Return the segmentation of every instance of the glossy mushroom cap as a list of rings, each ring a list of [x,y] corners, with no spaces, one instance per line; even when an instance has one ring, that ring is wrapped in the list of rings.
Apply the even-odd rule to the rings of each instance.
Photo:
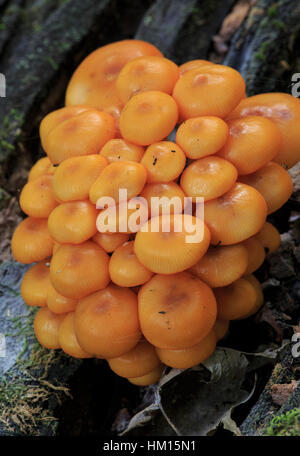
[[[213,65],[213,63],[207,60],[201,59],[197,59],[186,62],[179,66],[180,73],[180,77],[181,76],[188,71],[198,68],[202,67],[206,67],[208,65]]]
[[[24,213],[31,217],[42,218],[47,218],[49,215],[58,204],[53,189],[53,175],[42,175],[27,183],[23,188],[20,195],[20,206]]]
[[[68,298],[62,295],[56,291],[51,282],[50,284],[47,293],[46,301],[48,309],[57,314],[63,314],[74,311],[76,307],[78,301],[75,299]]]
[[[116,249],[129,240],[129,234],[125,233],[102,233],[98,232],[93,236],[92,240],[101,247],[108,253],[113,253]]]
[[[151,183],[146,185],[140,195],[142,197],[147,201],[148,206],[151,217],[155,217],[159,215],[167,214],[182,213],[185,207],[186,202],[185,199],[186,195],[185,194],[179,185],[174,182],[169,182],[161,183]],[[172,205],[170,205],[170,201],[174,201]]]
[[[107,142],[103,147],[100,152],[101,156],[105,157],[109,163],[120,161],[133,161],[140,162],[143,156],[145,149],[141,146],[136,145],[129,142],[121,138],[116,138]]]
[[[37,178],[41,177],[41,176],[49,174],[52,175],[54,174],[55,168],[48,157],[44,157],[40,159],[32,166],[32,167],[29,173],[28,178],[28,182],[30,182]]]
[[[138,342],[141,336],[138,318],[138,309],[137,298],[134,292],[128,289],[109,285],[109,286],[80,300],[75,311],[75,330],[78,341],[81,347],[86,351],[103,358],[113,358],[121,356],[133,349]]]
[[[281,241],[280,233],[278,231],[275,226],[268,222],[266,222],[263,226],[261,230],[255,235],[255,237],[263,246],[264,247],[267,254],[275,251],[279,248]]]
[[[217,338],[218,341],[224,338],[228,332],[230,324],[230,321],[228,320],[223,320],[217,319],[214,326],[214,330],[216,334]]]
[[[164,370],[165,366],[163,364],[159,364],[161,365],[159,366],[149,373],[145,375],[140,377],[128,378],[128,381],[133,384],[139,386],[148,386],[157,383],[160,379]]]
[[[216,303],[214,295],[211,289],[202,281],[196,277],[186,272],[169,275],[156,275],[148,282],[141,287],[138,295],[139,309],[139,316],[142,332],[146,339],[156,347],[173,350],[188,348],[197,344],[206,337],[211,330],[216,320]]]
[[[65,317],[65,314],[59,315],[53,313],[46,307],[42,307],[37,313],[34,320],[34,331],[37,339],[40,344],[45,347],[49,349],[56,349],[60,348],[59,337],[59,328]]]
[[[250,274],[256,271],[263,263],[265,259],[266,253],[265,255],[265,250],[262,244],[254,236],[244,241],[243,244],[246,248],[248,252],[248,265],[245,274]]]
[[[58,337],[60,346],[63,351],[69,355],[76,358],[91,358],[92,355],[84,351],[80,346],[77,339],[75,331],[75,316],[74,312],[69,312],[65,317],[60,326],[59,331]]]
[[[26,272],[23,277],[20,289],[21,295],[26,304],[32,306],[37,306],[42,307],[46,306],[48,290],[50,286],[50,277],[49,264],[47,260],[36,264],[31,267]]]

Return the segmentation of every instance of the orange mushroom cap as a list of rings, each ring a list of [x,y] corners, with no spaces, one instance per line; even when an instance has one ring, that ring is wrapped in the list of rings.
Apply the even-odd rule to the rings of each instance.
[[[186,157],[183,151],[176,143],[169,141],[162,141],[150,145],[146,150],[145,154],[141,160],[141,164],[145,166],[148,175],[147,180],[148,183],[163,183],[173,181],[180,175],[184,168],[186,163]]]
[[[300,112],[300,100],[290,94],[282,93],[264,93],[243,99],[233,112],[229,114],[229,119],[233,119],[252,115],[265,117],[275,123],[282,133],[282,142],[280,150],[274,160],[278,163],[289,168],[295,165],[300,160],[300,139],[299,134]]]
[[[223,118],[227,116],[238,104],[244,96],[245,92],[245,83],[241,75],[235,70],[229,67],[220,65],[208,65],[201,66],[192,70],[185,72],[175,85],[173,93],[173,97],[178,105],[180,116],[184,120],[192,117],[205,116],[215,116]]]
[[[204,339],[203,339],[197,344],[191,347],[179,350],[172,350],[168,349],[156,348],[157,353],[160,360],[166,365],[173,368],[180,369],[185,369],[193,367],[201,363],[211,356],[215,349],[217,341],[217,337],[215,331],[212,329]]]
[[[28,182],[32,182],[35,179],[48,174],[54,174],[55,168],[48,157],[43,157],[36,162],[31,169],[28,176]]]
[[[140,195],[142,197],[146,199],[151,216],[153,217],[167,213],[173,214],[176,213],[182,213],[185,206],[185,194],[179,185],[174,182],[161,183],[151,183],[146,185]],[[174,204],[170,205],[170,201],[174,201]]]
[[[47,223],[47,219],[27,217],[18,225],[13,234],[11,242],[11,248],[15,260],[21,263],[28,264],[41,261],[52,255],[54,242],[48,231]]]
[[[279,248],[281,242],[281,238],[279,233],[275,226],[268,222],[266,222],[263,226],[261,230],[255,235],[255,238],[262,244],[266,251],[266,253],[271,253],[275,251]]]
[[[122,377],[129,378],[140,377],[150,373],[161,365],[161,363],[157,355],[154,347],[150,343],[143,339],[141,339],[135,347],[131,350],[123,355],[119,357],[113,358],[107,360],[111,369],[118,375]]]
[[[256,234],[262,227],[265,222],[267,213],[267,206],[265,201],[261,194],[251,186],[241,183],[236,183],[231,190],[220,197],[205,203],[204,211],[205,215],[205,221],[210,231],[212,244],[217,244],[228,245],[238,243]]]
[[[109,141],[104,145],[100,152],[101,155],[106,158],[109,163],[120,161],[133,161],[140,162],[142,157],[144,153],[144,147],[133,144],[121,138],[117,138]]]
[[[266,254],[263,246],[254,236],[244,241],[243,244],[246,248],[248,252],[248,266],[245,272],[245,274],[250,274],[257,270],[263,263],[265,259]]]
[[[210,247],[200,261],[190,268],[188,271],[195,275],[212,287],[223,287],[232,283],[244,275],[248,266],[248,251],[244,244],[236,244],[234,245]]]
[[[166,367],[162,364],[149,373],[145,375],[140,377],[128,378],[128,381],[133,384],[139,386],[148,386],[157,383],[160,379],[165,368]]]
[[[163,92],[157,91],[146,91],[138,94],[130,99],[123,108],[120,119],[120,130],[123,138],[135,144],[146,146],[164,139],[173,131],[178,119],[178,109],[175,100],[169,95]]]
[[[138,295],[139,309],[139,317],[142,332],[146,339],[156,347],[173,350],[189,348],[197,344],[206,337],[211,330],[215,322],[217,309],[214,295],[209,286],[193,275],[186,272],[169,275],[155,275],[145,284],[141,287]]]
[[[164,215],[150,219],[137,234],[134,243],[134,251],[139,261],[147,268],[153,272],[161,274],[173,274],[184,270],[191,267],[201,259],[209,247],[210,239],[210,233],[208,229],[201,219],[185,214],[175,214],[170,216]],[[197,238],[197,242],[187,242],[187,238],[190,234],[188,229],[194,229],[194,234]]]
[[[120,73],[116,82],[116,87],[121,101],[125,104],[130,98],[138,93],[151,90],[157,90],[171,95],[176,82],[179,78],[179,67],[173,62],[163,57],[157,56],[147,56],[145,57],[140,57],[129,62],[124,66]]]
[[[37,313],[34,320],[34,331],[37,339],[40,344],[45,347],[49,349],[56,349],[60,348],[59,337],[59,328],[65,317],[65,314],[59,315],[53,313],[46,307],[42,307]]]
[[[71,106],[83,104],[102,110],[115,110],[122,107],[122,103],[118,95],[116,87],[116,81],[121,70],[128,62],[139,57],[146,56],[162,56],[161,52],[152,44],[138,40],[125,40],[109,44],[96,50],[86,57],[76,70],[71,79],[67,88],[66,97],[66,106]]]
[[[264,296],[262,286],[258,280],[253,274],[249,274],[244,276],[244,279],[248,281],[254,288],[256,292],[256,296],[257,296],[255,307],[251,310],[247,316],[250,316],[256,313],[262,306],[264,302]]]
[[[153,273],[140,263],[136,256],[134,252],[134,241],[131,241],[124,244],[116,249],[111,257],[109,265],[109,271],[112,282],[122,287],[132,287],[136,286],[141,285],[146,282],[152,277]]]
[[[276,211],[286,203],[290,197],[293,191],[293,182],[291,177],[287,171],[280,165],[274,162],[269,162],[269,163],[254,173],[240,178],[240,181],[255,188],[262,195],[266,202],[268,209],[268,215]]]
[[[23,188],[20,195],[20,206],[24,213],[31,217],[42,218],[47,218],[49,215],[58,204],[55,198],[55,195],[53,189],[53,175],[42,175],[27,183]]]
[[[203,197],[205,201],[217,198],[221,196],[232,188],[235,183],[238,176],[236,168],[228,161],[216,156],[209,156],[194,161],[183,171],[180,181],[180,185],[187,196],[194,198],[199,197]]]
[[[57,314],[63,314],[74,311],[76,307],[78,301],[75,299],[68,298],[62,295],[56,291],[51,282],[50,283],[50,284],[47,291],[46,301],[48,309]]]
[[[109,285],[109,286],[80,300],[75,311],[75,330],[78,341],[81,347],[86,351],[103,358],[113,358],[121,356],[133,349],[138,342],[141,336],[138,318],[137,298],[134,292],[126,288]]]
[[[180,73],[180,77],[181,76],[188,71],[198,68],[202,67],[206,67],[208,65],[213,65],[214,63],[207,60],[200,59],[197,59],[186,62],[179,66]]]
[[[71,201],[59,205],[52,211],[48,219],[48,228],[51,235],[55,240],[61,244],[67,243],[74,244],[79,244],[87,240],[96,234],[97,230],[96,223],[98,212],[95,207],[88,201]]]
[[[188,158],[197,159],[214,154],[223,147],[228,137],[228,126],[223,120],[217,117],[209,116],[204,116],[202,117],[197,117],[189,119],[183,122],[179,127],[176,134],[176,143],[182,148]]]
[[[80,346],[77,339],[75,331],[75,316],[74,312],[69,312],[65,317],[60,325],[58,337],[60,346],[63,351],[69,355],[76,358],[91,358],[92,355],[84,351]]]
[[[282,142],[282,136],[279,128],[270,120],[266,118],[257,116],[250,116],[242,118],[235,119],[228,122],[229,130],[229,136],[227,141],[223,148],[218,153],[218,155],[230,161],[237,169],[239,174],[243,175],[252,173],[263,167],[279,153]]]
[[[47,296],[48,290],[51,284],[50,279],[49,263],[47,261],[43,261],[36,264],[28,269],[24,275],[22,281],[20,289],[21,295],[26,304],[30,306],[37,306],[42,307],[46,306],[47,300]]]
[[[224,338],[228,331],[229,330],[230,322],[229,320],[221,320],[217,319],[214,326],[214,330],[216,334],[217,338],[218,341]]]
[[[74,157],[67,159],[60,164],[56,170],[53,181],[53,186],[54,192],[58,200],[62,202],[81,200],[88,199],[89,197],[89,191],[92,186],[108,163],[106,159],[98,154],[85,156]]]
[[[116,249],[129,240],[129,234],[125,233],[102,233],[98,232],[93,236],[92,240],[101,247],[108,253],[113,253]]]
[[[103,249],[90,240],[78,245],[62,245],[52,258],[50,266],[50,275],[53,287],[62,295],[72,299],[79,299],[98,290],[105,288],[108,284],[110,279],[108,269],[109,257]]]

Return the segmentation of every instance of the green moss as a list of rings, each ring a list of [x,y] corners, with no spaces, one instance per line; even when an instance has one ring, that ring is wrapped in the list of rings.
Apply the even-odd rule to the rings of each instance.
[[[255,58],[261,60],[261,61],[265,61],[266,59],[266,55],[267,51],[270,46],[270,41],[266,41],[264,42],[263,42],[258,50],[254,55]]]
[[[269,7],[268,10],[268,15],[270,18],[274,18],[278,13],[278,5],[279,4],[275,3]]]
[[[21,132],[21,127],[23,120],[23,114],[18,110],[13,108],[4,118],[2,124],[0,131],[0,162],[1,160],[1,154],[7,155],[15,150],[15,144],[19,137]]]
[[[300,436],[300,408],[296,408],[289,411],[279,416],[273,418],[265,432],[265,435],[270,436]]]

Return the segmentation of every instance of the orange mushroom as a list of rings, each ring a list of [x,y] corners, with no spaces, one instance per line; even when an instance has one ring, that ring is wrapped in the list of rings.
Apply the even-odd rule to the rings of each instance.
[[[75,299],[79,299],[98,290],[105,288],[108,284],[110,279],[108,269],[109,257],[103,249],[91,241],[87,241],[78,245],[62,245],[52,258],[50,265],[50,275],[52,283],[57,292],[68,298]]]
[[[92,240],[101,247],[108,253],[113,253],[116,249],[129,240],[129,234],[125,233],[102,233],[98,232],[93,236]]]
[[[163,183],[173,181],[180,175],[184,168],[186,163],[186,158],[184,153],[178,145],[170,141],[162,141],[150,145],[146,150],[145,154],[141,160],[141,164],[145,166],[148,175],[147,180],[148,183],[157,183],[161,182]]]
[[[133,384],[139,386],[148,386],[157,383],[160,379],[165,368],[166,367],[162,364],[149,373],[145,375],[140,377],[128,378],[128,381]]]
[[[240,181],[255,188],[264,198],[267,204],[268,210],[268,215],[276,211],[286,203],[290,197],[293,191],[293,182],[288,172],[280,165],[274,162],[270,162],[255,173],[240,177]]]
[[[85,155],[98,154],[107,141],[114,138],[116,131],[115,120],[111,115],[107,113],[89,109],[73,116],[53,127],[42,140],[43,147],[52,163],[60,163],[64,160],[76,156],[81,156]]]
[[[37,313],[34,320],[34,331],[37,339],[40,344],[45,347],[49,349],[56,349],[60,348],[59,337],[59,329],[65,317],[65,314],[59,315],[53,313],[46,307],[42,307]]]
[[[185,72],[177,82],[174,88],[173,97],[178,105],[180,117],[185,120],[192,117],[205,116],[215,116],[223,118],[227,116],[238,104],[244,96],[245,92],[245,83],[241,75],[235,70],[229,67],[220,65],[205,65]]]
[[[58,337],[60,346],[63,351],[69,355],[76,358],[91,358],[92,355],[84,351],[80,346],[77,339],[75,331],[75,316],[74,312],[69,312],[65,317],[60,325]]]
[[[178,118],[178,109],[175,100],[169,95],[163,92],[157,91],[146,91],[138,94],[130,99],[123,108],[120,119],[120,130],[123,138],[135,144],[145,146],[162,140],[170,134],[176,125]]]
[[[248,266],[248,252],[246,246],[242,244],[237,244],[233,245],[210,247],[201,260],[188,270],[212,287],[223,287],[232,283],[244,275]]]
[[[211,241],[214,245],[219,244],[228,245],[238,243],[256,234],[262,227],[265,222],[267,213],[267,206],[265,201],[261,194],[251,186],[241,183],[236,183],[231,190],[220,197],[205,203],[204,211],[205,215],[205,221],[211,233]]]
[[[61,244],[67,243],[74,244],[79,244],[87,240],[96,234],[97,230],[96,223],[98,212],[95,207],[88,201],[72,201],[61,204],[52,211],[48,219],[48,228],[51,235],[55,240]]]
[[[134,241],[131,241],[124,244],[116,249],[111,257],[109,265],[109,271],[112,282],[122,287],[133,287],[141,285],[148,281],[152,277],[153,273],[143,266],[138,260],[134,252]]]
[[[256,277],[252,274],[248,275],[245,275],[244,278],[246,280],[253,286],[256,292],[257,299],[254,308],[248,313],[247,317],[252,315],[258,311],[262,306],[264,302],[264,296],[262,287],[260,283]]]
[[[89,199],[89,191],[92,186],[108,163],[106,159],[97,153],[96,155],[90,155],[86,156],[74,157],[67,159],[60,164],[56,170],[53,181],[53,189],[56,196],[59,201],[63,202]]]
[[[260,116],[265,117],[275,123],[282,133],[282,142],[280,150],[274,160],[278,163],[288,168],[293,166],[300,160],[300,139],[299,134],[300,112],[300,100],[290,94],[282,93],[266,93],[258,95],[252,96],[244,99],[229,116],[229,120],[247,116]]]
[[[214,330],[216,334],[217,338],[218,341],[224,338],[228,331],[229,330],[230,322],[229,320],[221,320],[217,319],[214,326]]]
[[[28,269],[24,275],[22,281],[20,289],[21,295],[25,303],[30,306],[37,306],[42,307],[46,306],[47,300],[47,296],[48,290],[50,286],[50,279],[49,264],[46,260],[36,264]]]
[[[31,169],[28,176],[28,182],[30,182],[34,180],[35,179],[48,174],[54,174],[55,168],[48,157],[43,157],[36,162]]]
[[[263,226],[261,230],[255,235],[255,238],[262,244],[266,251],[266,253],[271,253],[275,251],[279,248],[281,241],[280,235],[277,229],[271,223],[267,222],[266,222]]]
[[[100,110],[114,110],[122,108],[122,103],[118,95],[116,88],[116,81],[121,70],[128,62],[139,57],[146,56],[162,56],[161,52],[152,44],[138,40],[123,40],[99,48],[86,57],[76,70],[71,79],[67,88],[66,97],[66,106],[71,106],[83,104],[93,107]]]
[[[183,191],[179,185],[174,182],[169,182],[165,183],[151,183],[146,185],[140,195],[142,197],[147,201],[148,207],[150,211],[151,217],[166,214],[182,213],[185,206],[185,195]],[[172,200],[173,204],[170,204]]]
[[[207,336],[215,323],[216,317],[216,301],[213,293],[209,286],[193,275],[186,272],[169,275],[155,275],[145,284],[141,287],[138,295],[139,309],[139,318],[142,332],[146,339],[156,347],[171,350],[179,350],[191,347],[197,344]]]
[[[180,184],[186,195],[194,199],[197,197],[203,197],[205,201],[217,198],[221,196],[232,188],[235,183],[238,176],[236,168],[228,161],[216,156],[209,156],[193,161],[184,171],[180,180]]]
[[[133,349],[137,344],[141,336],[140,328],[138,318],[137,297],[130,289],[109,285],[109,286],[80,300],[75,311],[75,330],[78,341],[81,347],[88,353],[93,353],[99,357],[106,358],[113,358],[121,356]]]
[[[136,145],[122,139],[112,139],[106,143],[103,147],[100,152],[101,155],[106,158],[109,163],[120,161],[133,161],[140,162],[142,157],[144,153],[144,147]]]
[[[172,350],[168,349],[156,348],[157,354],[160,360],[166,365],[173,368],[180,369],[185,369],[193,367],[201,363],[211,356],[215,349],[217,341],[217,337],[215,331],[212,329],[207,336],[202,339],[199,343],[191,347],[179,350]]]
[[[139,261],[148,269],[153,272],[161,274],[173,274],[184,270],[191,267],[201,259],[209,247],[210,239],[210,234],[208,229],[201,219],[185,214],[175,214],[170,216],[164,215],[150,219],[137,234],[134,243],[134,251]],[[191,231],[193,230],[194,241],[190,242],[187,241]]]
[[[138,195],[144,187],[147,177],[147,172],[144,166],[140,163],[129,161],[123,161],[121,162],[114,162],[109,164],[102,172],[90,189],[90,199],[92,203],[96,204],[99,199],[103,197],[109,197],[113,198],[116,205],[119,201],[119,190],[127,190],[127,199],[130,199]]]
[[[133,349],[121,356],[113,358],[107,360],[111,369],[118,375],[122,377],[129,378],[140,377],[145,375],[149,373],[160,366],[161,363],[157,355],[154,347],[150,343],[143,339],[141,339],[138,343]]]
[[[197,159],[214,154],[223,147],[228,137],[228,126],[223,120],[217,117],[209,116],[204,116],[202,117],[197,117],[189,119],[183,122],[179,127],[176,134],[176,143],[182,148],[188,158]]]
[[[47,292],[46,301],[48,309],[57,314],[62,314],[74,311],[76,307],[77,303],[77,300],[75,299],[68,298],[58,293],[51,283],[50,284],[47,290]]]
[[[185,63],[180,66],[179,65],[180,75],[181,76],[188,71],[198,68],[202,67],[206,67],[208,65],[213,65],[214,63],[207,60],[199,59],[195,59],[197,60],[192,60]]]
[[[266,254],[263,246],[254,236],[244,241],[243,244],[246,248],[248,252],[248,265],[245,274],[250,274],[257,270],[263,263],[265,259]]]
[[[53,175],[43,175],[27,183],[23,188],[20,195],[20,199],[19,203],[24,213],[31,217],[42,218],[47,218],[49,215],[58,204],[55,198],[55,195],[53,189]]]
[[[282,142],[282,136],[278,127],[270,120],[264,117],[252,116],[232,120],[228,122],[229,130],[229,136],[227,141],[223,148],[218,153],[219,156],[228,160],[237,168],[239,175],[243,175],[252,173],[263,167],[279,153]]]
[[[151,90],[157,90],[171,95],[176,82],[179,78],[179,67],[173,62],[163,57],[157,56],[147,56],[145,57],[140,57],[129,62],[124,66],[120,73],[116,82],[116,87],[121,101],[125,104],[130,98],[138,93]]]
[[[11,242],[11,248],[15,260],[21,263],[28,264],[41,261],[52,255],[54,242],[48,231],[47,223],[47,219],[44,219],[28,217],[18,225],[13,234]]]

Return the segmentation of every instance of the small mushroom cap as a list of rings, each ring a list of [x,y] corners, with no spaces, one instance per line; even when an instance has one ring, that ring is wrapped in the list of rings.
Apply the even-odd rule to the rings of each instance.
[[[44,149],[53,164],[61,163],[64,160],[76,156],[81,156],[85,155],[98,154],[107,141],[115,137],[116,129],[114,118],[110,114],[90,109],[79,113],[69,118],[52,129],[45,138],[43,142]]]
[[[105,157],[109,163],[120,161],[133,161],[140,162],[145,150],[142,146],[140,146],[131,143],[121,138],[116,138],[107,142],[101,150],[100,152],[101,156]]]
[[[260,282],[258,280],[253,274],[249,274],[244,276],[244,279],[248,281],[254,288],[256,292],[256,296],[257,296],[255,307],[249,312],[248,316],[250,316],[254,314],[261,308],[264,303],[264,296],[262,286]]]
[[[92,240],[101,247],[108,253],[113,253],[116,249],[129,240],[129,234],[125,233],[102,233],[98,232],[93,236]]]
[[[66,106],[71,106],[85,104],[100,110],[109,110],[123,107],[116,88],[116,81],[121,70],[128,62],[138,57],[155,55],[162,56],[161,52],[157,48],[151,44],[140,40],[123,40],[101,47],[86,57],[76,70],[71,79],[67,88],[66,97]]]
[[[236,181],[238,176],[238,173],[235,167],[228,161],[216,156],[209,156],[194,161],[183,171],[180,181],[180,185],[187,196],[194,198],[199,197],[203,197],[205,201],[217,198],[221,196],[232,188]]]
[[[243,244],[246,248],[248,252],[248,266],[246,270],[245,274],[251,274],[259,268],[263,263],[265,259],[266,254],[263,246],[255,237],[251,237],[243,242]]]
[[[215,322],[217,310],[215,297],[209,286],[193,275],[186,272],[169,275],[155,275],[145,284],[141,287],[138,295],[139,309],[139,316],[142,332],[146,339],[156,347],[173,350],[178,350],[188,348],[197,344],[206,337],[211,330]]]
[[[175,214],[170,216],[164,215],[150,219],[137,234],[134,243],[134,251],[139,261],[147,268],[153,272],[161,274],[173,274],[184,270],[191,267],[201,259],[209,247],[210,239],[210,233],[208,229],[201,219],[187,214]],[[192,231],[197,238],[197,242],[186,242]]]
[[[198,344],[188,348],[179,350],[173,350],[158,348],[156,348],[157,353],[160,360],[166,365],[173,368],[178,369],[185,369],[193,367],[201,363],[211,356],[215,349],[217,341],[217,337],[215,331],[212,329],[205,338],[201,340]]]
[[[161,365],[161,364],[154,347],[150,343],[143,339],[141,339],[138,343],[132,350],[125,354],[119,357],[113,358],[107,360],[111,369],[118,375],[122,377],[129,378],[140,377],[150,373]]]
[[[157,182],[159,183],[151,183],[146,185],[140,195],[142,197],[146,199],[151,216],[154,217],[168,213],[172,214],[177,213],[182,213],[186,203],[185,199],[186,195],[185,194],[179,185],[174,182],[169,182],[163,183]],[[169,205],[171,199],[175,204]]]
[[[78,245],[62,245],[52,258],[50,266],[50,275],[52,284],[57,291],[64,296],[73,299],[80,299],[89,294],[106,287],[110,281],[108,268],[109,258],[105,251],[93,242],[87,241]]]
[[[124,66],[120,73],[116,82],[116,87],[120,98],[124,104],[133,96],[141,92],[152,90],[157,90],[171,95],[176,82],[179,78],[179,67],[173,62],[163,57],[157,56],[147,56],[145,57],[140,57],[129,62]]]
[[[60,346],[63,351],[69,355],[76,358],[91,358],[92,355],[84,351],[80,346],[77,339],[75,331],[75,316],[74,312],[69,312],[65,317],[60,325],[58,337]]]
[[[159,366],[149,373],[145,375],[140,377],[128,378],[128,381],[133,384],[139,386],[148,386],[157,383],[160,379],[165,367],[162,363]]]
[[[28,176],[28,182],[30,182],[37,178],[38,178],[44,175],[50,174],[54,174],[55,168],[48,157],[43,157],[36,162],[31,169]]]
[[[12,253],[16,261],[24,264],[28,264],[41,261],[52,255],[54,242],[52,237],[50,236],[47,225],[47,219],[43,219],[30,217],[26,217],[17,227],[12,237],[11,244]]]
[[[20,195],[20,206],[24,213],[31,217],[42,218],[47,218],[49,215],[58,204],[56,200],[55,195],[53,189],[53,175],[42,175],[27,183],[23,188]]]
[[[257,292],[254,286],[249,281],[244,278],[240,278],[232,284],[225,287],[215,288],[214,293],[216,298],[218,309],[217,319],[226,320],[233,320],[246,318],[257,310]]]
[[[201,260],[189,269],[190,272],[198,277],[210,286],[214,288],[217,287],[223,287],[232,283],[244,275],[248,266],[248,251],[244,244],[234,244],[236,245],[220,246],[211,246]]]
[[[135,198],[132,198],[128,201],[123,201],[117,205],[112,205],[100,212],[97,219],[97,228],[100,233],[109,234],[114,234],[118,233],[123,234],[136,233],[147,221],[149,217],[149,209],[147,204],[140,196]]]
[[[230,324],[230,321],[228,320],[223,320],[217,319],[214,326],[214,330],[216,334],[217,338],[218,341],[224,338],[228,332]]]
[[[196,68],[183,74],[174,87],[173,97],[178,105],[180,117],[185,120],[192,117],[205,116],[214,116],[224,118],[237,106],[244,96],[245,92],[245,83],[239,72],[229,67],[221,65],[209,65]]]
[[[80,345],[85,351],[107,359],[121,356],[133,349],[138,342],[141,336],[140,327],[138,317],[137,298],[134,292],[128,289],[109,285],[109,286],[80,300],[75,311],[75,329],[77,338]]]
[[[129,161],[120,161],[118,162],[114,162],[105,167],[98,178],[91,187],[89,193],[90,199],[93,204],[97,204],[98,199],[104,197],[112,197],[116,205],[119,201],[119,189],[127,190],[127,200],[136,196],[143,190],[147,177],[147,172],[144,166],[140,163]]]
[[[230,113],[228,119],[234,119],[247,116],[260,116],[265,117],[275,123],[282,133],[282,142],[280,150],[278,154],[273,160],[285,167],[290,168],[296,164],[300,158],[300,139],[299,134],[300,112],[300,100],[292,95],[284,93],[266,93],[249,97],[241,101],[234,111]]]
[[[215,245],[228,245],[238,243],[256,234],[262,227],[265,222],[267,214],[267,206],[265,201],[261,194],[252,187],[243,183],[237,182],[232,189],[220,197],[206,202],[204,207],[205,221],[211,233],[211,243]]]
[[[262,228],[255,236],[256,239],[259,240],[265,249],[267,254],[275,251],[279,248],[281,241],[281,239],[280,234],[275,226],[268,222],[265,222],[265,223]]]
[[[291,177],[287,171],[280,165],[274,162],[269,162],[269,163],[254,173],[240,178],[240,181],[251,186],[261,193],[267,204],[268,210],[268,215],[276,211],[286,203],[290,197],[293,191],[293,182]]]
[[[42,307],[37,313],[34,320],[34,331],[37,339],[40,344],[45,347],[49,349],[56,349],[60,348],[59,337],[59,328],[65,317],[65,314],[59,315],[53,313],[46,307]]]
[[[148,281],[152,277],[153,273],[140,263],[137,258],[134,252],[134,241],[130,241],[122,245],[115,250],[111,257],[109,265],[109,271],[112,282],[122,287],[132,287],[141,285]]]
[[[47,261],[43,261],[34,265],[27,270],[23,277],[20,289],[21,295],[26,304],[30,306],[37,306],[42,307],[46,306],[47,300],[47,296],[48,290],[51,284],[50,279],[49,263]]]
[[[56,291],[52,284],[51,282],[48,288],[46,300],[47,305],[48,309],[57,314],[63,314],[74,311],[76,307],[78,301],[74,299],[68,298],[62,295]]]
[[[123,108],[120,119],[120,130],[123,138],[137,145],[145,146],[161,141],[171,133],[177,123],[178,117],[178,108],[174,99],[169,95],[163,92],[157,91],[146,91],[138,94],[130,99]]]
[[[211,61],[200,59],[195,59],[197,60],[193,60],[186,62],[183,64],[179,66],[180,76],[181,76],[188,71],[198,68],[202,67],[206,67],[208,65],[214,65],[214,63],[210,62]]]
[[[93,155],[83,156],[69,158],[61,163],[56,170],[53,181],[53,186],[54,192],[58,200],[65,202],[71,201],[84,200],[89,198],[89,191],[92,186],[108,163],[106,159],[98,154]]]
[[[229,136],[223,148],[218,153],[219,156],[228,160],[237,168],[239,175],[244,175],[252,173],[261,168],[276,157],[280,150],[282,142],[282,137],[280,129],[270,120],[266,118],[257,116],[250,116],[232,120],[228,122],[229,130]]]
[[[72,201],[70,202],[62,203],[52,211],[48,219],[48,228],[51,235],[58,243],[63,244],[67,243],[74,244],[80,244],[95,235],[97,231],[96,223],[98,212],[95,207],[88,201]]]
[[[228,126],[222,119],[212,116],[203,116],[189,119],[181,123],[176,133],[176,142],[182,149],[185,152],[186,156],[192,159],[197,159],[214,154],[223,147],[228,137]]]
[[[185,166],[186,162],[186,157],[183,151],[176,143],[169,141],[162,141],[150,145],[147,149],[140,163],[145,166],[148,175],[147,180],[148,183],[163,183],[170,182],[178,178]]]

